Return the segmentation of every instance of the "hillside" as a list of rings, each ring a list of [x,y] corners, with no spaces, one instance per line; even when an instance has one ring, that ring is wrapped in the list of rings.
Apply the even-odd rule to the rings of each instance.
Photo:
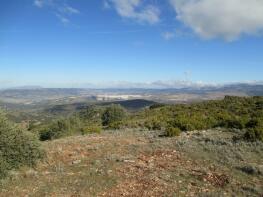
[[[150,106],[154,104],[156,104],[156,102],[142,99],[133,99],[129,100],[118,101],[106,102],[88,102],[76,103],[68,104],[56,105],[49,108],[45,109],[45,112],[53,114],[67,114],[71,112],[75,112],[79,111],[84,110],[88,107],[93,105],[100,106],[105,106],[114,104],[119,105],[120,105],[126,109],[129,110],[133,111],[137,111]]]
[[[262,166],[263,160],[263,145],[260,141],[256,143],[248,142],[235,142],[231,139],[236,135],[232,132],[221,130],[213,130],[187,133],[177,138],[163,138],[158,136],[163,133],[138,130],[122,130],[118,131],[106,131],[99,135],[77,136],[43,143],[48,157],[34,169],[24,168],[19,171],[14,171],[11,176],[2,185],[0,196],[117,196],[209,196],[260,196],[263,192],[263,170]]]
[[[55,114],[44,121],[15,124],[8,120],[3,112],[0,120],[2,147],[0,147],[0,174],[2,178],[0,182],[1,191],[0,196],[161,196],[259,196],[263,194],[263,105],[263,97],[239,97],[227,96],[222,100],[215,100],[186,104],[166,105],[142,100],[107,102],[103,102],[85,107],[78,110],[69,108],[64,117]],[[44,114],[35,112],[38,117],[44,119]]]

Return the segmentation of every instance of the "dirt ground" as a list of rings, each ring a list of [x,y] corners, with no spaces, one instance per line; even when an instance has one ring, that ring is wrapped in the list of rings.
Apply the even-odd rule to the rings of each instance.
[[[43,143],[47,153],[46,158],[34,168],[23,168],[18,171],[13,171],[9,177],[1,183],[1,189],[0,196],[52,196],[56,197],[101,196],[192,196],[263,196],[263,143],[235,143],[231,141],[233,133],[217,131],[206,131],[184,134],[179,137],[171,138],[161,137],[161,133],[155,131],[131,130],[127,129],[122,131],[106,131],[101,134],[82,136],[75,136]]]

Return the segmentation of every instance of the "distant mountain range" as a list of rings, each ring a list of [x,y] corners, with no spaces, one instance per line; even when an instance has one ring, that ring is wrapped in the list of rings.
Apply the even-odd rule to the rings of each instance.
[[[10,89],[0,90],[0,101],[4,102],[19,103],[23,103],[40,102],[45,101],[66,99],[70,101],[74,101],[74,99],[87,99],[94,100],[100,95],[114,95],[115,97],[119,95],[128,95],[127,98],[132,97],[132,99],[142,99],[164,101],[169,97],[177,97],[181,95],[189,95],[194,96],[197,100],[202,98],[211,99],[221,97],[224,95],[251,96],[263,96],[263,84],[245,83],[234,84],[217,86],[193,86],[177,88],[116,88],[94,89],[70,88],[44,88],[37,86],[30,86],[14,88]]]

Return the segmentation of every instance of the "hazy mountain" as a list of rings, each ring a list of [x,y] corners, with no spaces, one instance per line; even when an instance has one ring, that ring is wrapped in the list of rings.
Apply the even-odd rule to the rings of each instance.
[[[263,84],[236,83],[238,84],[221,85],[213,86],[192,86],[180,88],[119,88],[89,89],[67,88],[42,88],[37,86],[23,87],[18,88],[14,89],[10,89],[0,90],[0,101],[4,102],[17,103],[25,103],[30,104],[36,102],[51,101],[71,103],[74,102],[80,102],[88,100],[92,100],[96,101],[97,97],[112,97],[111,101],[116,100],[142,99],[160,101],[164,101],[169,100],[170,97],[180,97],[180,95],[185,95],[183,100],[199,100],[206,99],[207,96],[210,99],[215,99],[223,97],[225,95],[248,96],[263,96]]]

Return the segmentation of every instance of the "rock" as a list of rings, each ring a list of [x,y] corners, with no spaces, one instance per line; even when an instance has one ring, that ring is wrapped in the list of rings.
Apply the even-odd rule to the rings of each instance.
[[[71,162],[73,163],[71,164],[77,164],[81,163],[81,160],[76,160]]]
[[[247,174],[252,175],[259,175],[263,174],[263,170],[262,166],[246,165],[248,166],[238,167],[236,168]]]
[[[107,172],[108,174],[112,173],[112,170],[108,170]]]
[[[122,162],[131,163],[135,163],[135,161],[133,160],[125,160]]]
[[[26,170],[26,175],[27,177],[32,176],[37,176],[38,172],[32,169],[31,169],[27,171]]]

